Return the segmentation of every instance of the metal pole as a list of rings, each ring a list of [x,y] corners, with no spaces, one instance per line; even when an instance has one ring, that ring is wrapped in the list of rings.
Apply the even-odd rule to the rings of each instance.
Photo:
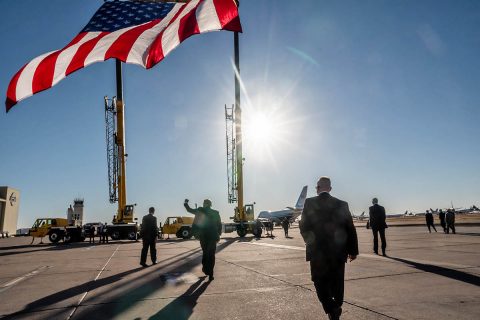
[[[124,212],[126,205],[126,165],[125,142],[125,131],[124,110],[123,95],[122,72],[122,62],[116,58],[116,86],[117,90],[116,103],[117,127],[117,139],[116,141],[118,149],[119,170],[118,175],[118,205],[117,222],[124,222]]]
[[[240,85],[239,48],[239,36],[238,32],[234,32],[234,50],[235,72],[235,129],[236,135],[235,139],[236,145],[236,153],[237,175],[237,183],[238,205],[239,220],[242,222],[246,221],[244,209],[243,184],[243,166],[242,143],[242,113],[240,103]]]

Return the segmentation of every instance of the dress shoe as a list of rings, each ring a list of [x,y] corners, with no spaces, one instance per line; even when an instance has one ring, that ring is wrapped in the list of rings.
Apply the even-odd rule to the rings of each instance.
[[[213,281],[214,279],[213,275],[209,275],[209,282]]]
[[[145,263],[141,263],[139,264],[143,267],[147,267],[149,266]]]
[[[342,315],[342,309],[343,308],[339,307],[335,309],[330,313],[328,315],[330,320],[339,320],[340,318],[341,313]]]
[[[151,263],[153,264],[151,265],[156,265],[158,263],[155,261]]]

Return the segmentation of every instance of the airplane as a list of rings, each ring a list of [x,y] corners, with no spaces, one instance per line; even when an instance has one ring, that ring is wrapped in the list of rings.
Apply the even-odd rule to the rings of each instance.
[[[358,216],[353,213],[352,214],[352,218],[355,220],[359,221],[363,221],[365,219],[370,219],[368,218],[370,217],[365,215],[365,211],[364,211],[359,215]]]
[[[274,223],[278,224],[282,222],[285,217],[291,222],[293,222],[301,215],[303,208],[307,195],[307,190],[308,186],[304,186],[296,203],[294,207],[286,207],[285,209],[276,211],[261,211],[258,216],[259,219],[271,219]]]

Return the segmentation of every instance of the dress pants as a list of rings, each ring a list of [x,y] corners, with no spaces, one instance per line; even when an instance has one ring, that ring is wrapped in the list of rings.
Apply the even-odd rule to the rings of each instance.
[[[341,307],[343,303],[344,293],[344,283],[345,263],[341,261],[333,263],[326,263],[323,261],[311,261],[310,264],[312,277],[318,298],[326,314],[332,313],[336,309]]]
[[[374,250],[375,253],[378,253],[378,234],[380,234],[382,249],[382,253],[385,253],[386,246],[385,229],[372,229],[373,234]]]
[[[140,263],[145,265],[148,249],[150,249],[150,254],[152,262],[152,263],[156,263],[157,258],[156,253],[156,241],[154,238],[153,240],[149,239],[143,239],[143,245],[141,253],[141,259]]]
[[[202,270],[206,275],[213,276],[213,272],[215,264],[215,260],[216,246],[217,241],[216,240],[206,239],[201,239],[200,242],[203,253],[202,260]]]

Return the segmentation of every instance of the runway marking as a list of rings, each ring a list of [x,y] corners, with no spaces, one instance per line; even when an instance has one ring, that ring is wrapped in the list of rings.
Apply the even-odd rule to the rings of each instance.
[[[414,259],[407,259],[411,262],[441,267],[465,268],[474,268],[478,266],[457,264],[445,262],[437,262],[428,260]],[[301,247],[284,245],[273,244],[267,243],[261,243],[255,242],[257,243],[247,242],[238,242],[241,243],[270,247],[278,248],[283,249],[287,249],[301,251],[306,251],[305,247]],[[381,256],[373,254],[359,254],[359,257],[394,262],[398,262],[400,261],[393,260],[388,257]]]
[[[247,244],[256,245],[262,246],[279,248],[284,249],[296,250],[300,251],[304,251],[306,250],[305,247],[300,247],[284,245],[280,245],[267,243],[261,243],[255,242],[257,243],[247,242],[238,242]]]
[[[67,318],[67,320],[70,320],[74,314],[85,298],[89,292],[90,291],[86,291],[82,296],[77,304]],[[116,250],[114,251],[103,267],[93,281],[97,281],[100,276],[107,266],[113,257],[120,247],[121,246],[117,246]]]
[[[5,291],[16,284],[29,278],[32,277],[50,267],[46,266],[42,266],[20,277],[14,279],[4,284],[0,287],[0,293],[4,292]]]

